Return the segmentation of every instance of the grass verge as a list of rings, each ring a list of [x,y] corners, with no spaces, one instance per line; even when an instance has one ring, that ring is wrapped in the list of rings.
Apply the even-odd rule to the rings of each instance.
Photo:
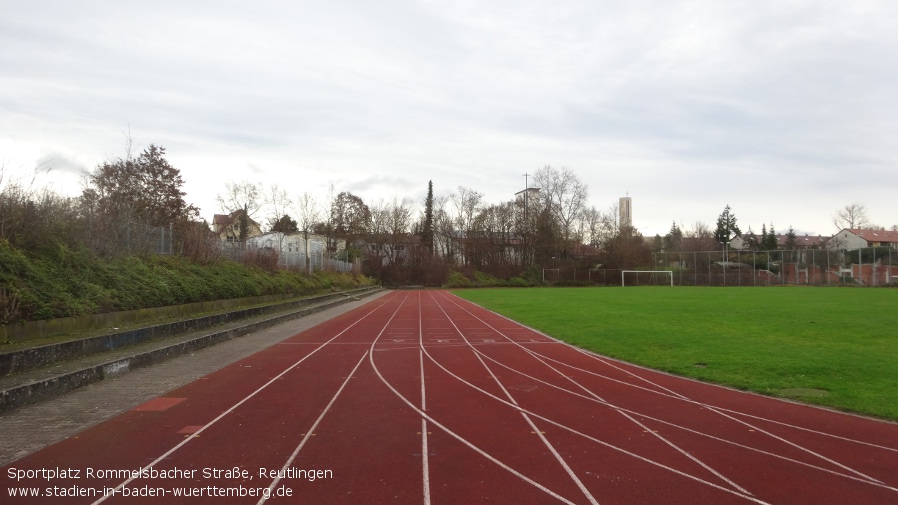
[[[618,288],[485,289],[456,291],[457,295],[578,346],[606,355],[684,376],[757,392],[898,421],[898,289],[791,288],[634,287]]]

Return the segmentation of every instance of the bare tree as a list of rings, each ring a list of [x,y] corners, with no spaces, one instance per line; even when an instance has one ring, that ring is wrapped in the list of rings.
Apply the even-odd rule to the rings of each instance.
[[[388,232],[388,224],[390,216],[390,209],[389,204],[381,199],[370,206],[370,211],[371,217],[366,241],[366,248],[369,255],[382,259]]]
[[[455,232],[454,223],[446,207],[449,200],[448,196],[437,196],[434,201],[434,218],[435,250],[436,254],[444,258],[450,263],[454,263],[456,259],[456,241],[457,237]]]
[[[837,211],[833,218],[833,223],[839,230],[846,229],[854,229],[868,227],[870,224],[866,214],[866,207],[862,204],[856,203],[852,203]]]
[[[321,217],[321,211],[319,206],[313,195],[308,192],[303,192],[297,199],[293,206],[296,216],[297,223],[300,230],[306,233],[306,238],[309,231],[313,228],[314,224],[320,221]]]
[[[482,207],[484,194],[463,186],[459,186],[457,194],[450,195],[450,199],[456,207],[456,226],[459,231],[467,232],[471,230],[476,216]]]
[[[402,259],[400,255],[402,251],[407,249],[414,213],[414,203],[411,199],[406,198],[401,201],[394,197],[391,205],[389,205],[387,215],[386,230],[389,236],[389,242],[387,243],[388,257],[389,264],[395,264]]]
[[[269,188],[265,199],[268,205],[270,212],[268,218],[269,228],[272,228],[288,214],[288,211],[293,202],[286,190],[280,187],[277,183],[273,183]]]
[[[583,210],[580,220],[581,226],[581,241],[592,246],[597,246],[600,242],[602,222],[602,213],[592,206]]]
[[[321,213],[320,208],[315,199],[309,192],[303,192],[297,199],[293,207],[296,214],[298,228],[303,234],[305,246],[306,270],[311,274],[311,264],[309,240],[309,232],[321,218]]]
[[[536,171],[534,178],[535,183],[539,186],[546,205],[559,222],[562,233],[562,238],[566,242],[572,238],[573,224],[586,204],[588,193],[588,188],[569,167],[563,167],[559,170],[548,165]]]
[[[449,198],[453,203],[456,209],[455,222],[455,230],[461,235],[462,245],[471,241],[475,218],[482,208],[483,194],[472,189],[462,186],[458,186],[458,193],[450,195]],[[469,263],[468,251],[466,247],[462,246],[461,253],[465,263]]]
[[[714,235],[714,231],[705,222],[698,221],[694,224],[692,229],[687,231],[684,235],[689,239],[685,244],[683,249],[689,251],[707,251],[716,250],[718,246]]]

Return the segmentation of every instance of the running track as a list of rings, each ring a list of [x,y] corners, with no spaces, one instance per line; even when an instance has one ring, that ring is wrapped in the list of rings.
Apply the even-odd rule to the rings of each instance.
[[[347,503],[456,504],[460,503],[741,504],[898,503],[898,426],[684,380],[578,350],[441,291],[393,292],[52,446],[2,468],[4,503]],[[7,497],[10,491],[34,488],[45,496],[35,498]],[[175,489],[189,489],[203,497],[175,498]],[[98,495],[50,499],[47,492]],[[165,493],[163,498],[123,496],[134,492]],[[323,472],[315,480],[297,470]],[[144,468],[144,475],[126,473]]]

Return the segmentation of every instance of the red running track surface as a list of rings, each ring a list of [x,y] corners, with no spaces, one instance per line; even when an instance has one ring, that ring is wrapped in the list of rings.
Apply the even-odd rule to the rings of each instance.
[[[579,350],[441,291],[395,292],[242,360],[88,430],[2,468],[4,503],[252,503],[442,504],[451,503],[752,504],[898,503],[898,425],[749,394],[662,374]],[[37,497],[12,497],[10,493],[37,493]]]

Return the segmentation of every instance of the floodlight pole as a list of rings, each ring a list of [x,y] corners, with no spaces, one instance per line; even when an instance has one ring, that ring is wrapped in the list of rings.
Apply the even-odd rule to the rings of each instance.
[[[526,240],[528,232],[529,223],[528,219],[529,195],[529,173],[522,174],[525,178],[524,201],[524,220],[522,230],[522,243],[523,247],[522,252],[522,263],[525,268],[528,265],[527,254],[527,245]]]

